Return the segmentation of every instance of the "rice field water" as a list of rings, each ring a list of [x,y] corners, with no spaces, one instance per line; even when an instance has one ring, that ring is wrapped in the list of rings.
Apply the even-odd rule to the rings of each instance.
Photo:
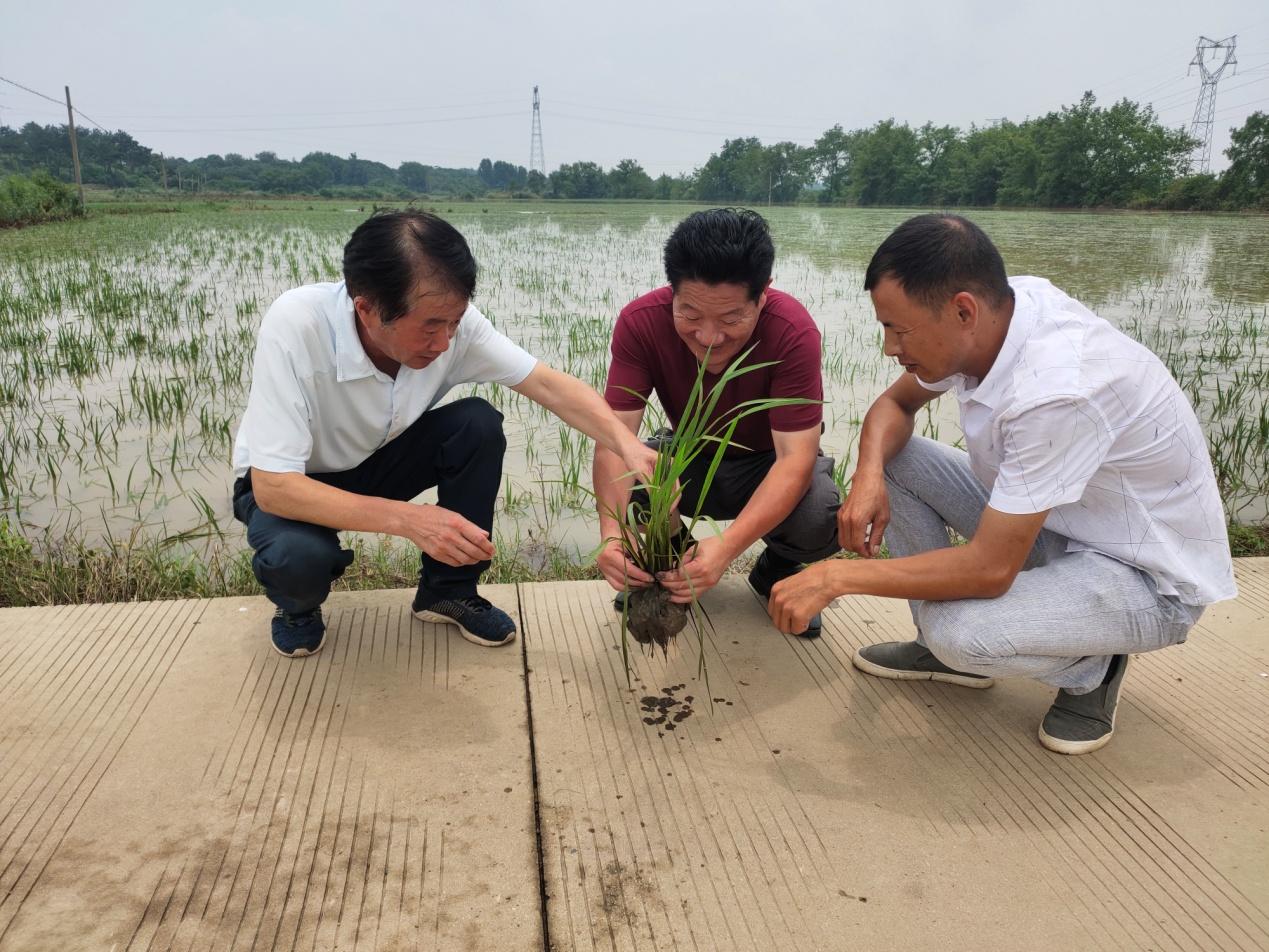
[[[245,535],[230,513],[231,446],[249,387],[255,331],[275,296],[298,284],[338,279],[342,244],[371,208],[340,203],[200,207],[112,216],[0,234],[0,528],[43,549],[74,539],[79,545],[145,545],[196,556],[202,565],[241,564]],[[1264,522],[1269,511],[1269,217],[975,211],[971,215],[998,241],[1011,273],[1045,275],[1160,355],[1183,386],[1204,424],[1229,516],[1236,522]],[[613,321],[624,302],[663,282],[660,246],[689,206],[618,204],[576,205],[455,203],[434,208],[464,231],[482,267],[476,303],[503,332],[552,365],[602,389]],[[839,482],[851,473],[862,417],[873,398],[896,376],[862,285],[867,258],[890,229],[912,212],[901,210],[767,208],[777,246],[775,285],[801,299],[824,331],[825,452],[836,457]],[[598,542],[589,487],[591,445],[540,408],[508,390],[478,385],[449,396],[483,395],[505,414],[509,446],[495,532],[499,552],[540,574],[585,560]],[[953,402],[944,400],[922,416],[919,431],[949,442],[959,437]]]

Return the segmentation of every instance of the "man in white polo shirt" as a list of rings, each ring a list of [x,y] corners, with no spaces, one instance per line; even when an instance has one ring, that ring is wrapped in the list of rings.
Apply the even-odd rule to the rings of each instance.
[[[985,232],[959,215],[923,215],[901,224],[875,253],[864,278],[884,333],[885,349],[907,372],[875,402],[865,418],[851,491],[839,512],[840,542],[863,560],[822,562],[775,586],[770,607],[778,628],[793,632],[837,595],[868,594],[910,599],[917,640],[867,646],[856,651],[854,665],[870,675],[900,680],[933,680],[986,689],[997,675],[1031,677],[1059,690],[1038,731],[1042,745],[1056,752],[1082,755],[1109,742],[1129,656],[1183,642],[1207,604],[1236,596],[1225,519],[1204,437],[1189,402],[1158,358],[1042,278],[1007,278],[1002,259]],[[916,411],[946,391],[958,400],[967,453],[912,435]],[[884,534],[892,558],[876,561]],[[969,541],[953,546],[948,529]]]
[[[505,447],[501,414],[483,399],[468,398],[437,406],[452,387],[471,382],[495,382],[518,391],[621,456],[628,471],[650,472],[655,458],[590,386],[544,365],[495,330],[472,303],[478,267],[461,233],[435,215],[411,211],[376,214],[357,228],[344,249],[343,282],[302,287],[283,294],[266,313],[259,332],[249,401],[236,439],[234,513],[247,527],[255,574],[277,609],[270,628],[274,647],[287,657],[304,657],[321,649],[326,631],[320,605],[354,556],[339,545],[337,530],[385,533],[409,540],[421,549],[421,577],[412,608],[419,618],[457,624],[466,640],[489,647],[513,642],[516,628],[510,617],[477,594],[477,581],[494,554],[491,533]],[[438,489],[438,505],[417,505],[409,502],[431,486]]]

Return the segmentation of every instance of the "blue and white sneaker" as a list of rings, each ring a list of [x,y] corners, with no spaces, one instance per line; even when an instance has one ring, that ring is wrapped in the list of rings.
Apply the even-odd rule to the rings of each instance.
[[[412,608],[414,616],[421,620],[458,625],[463,638],[477,645],[493,647],[509,644],[515,640],[516,632],[515,623],[509,615],[478,595],[455,597],[435,596],[420,590],[414,600]]]
[[[325,639],[325,626],[320,607],[307,612],[294,614],[286,613],[279,607],[275,612],[271,624],[271,639],[274,649],[283,656],[294,659],[312,655],[321,650]]]

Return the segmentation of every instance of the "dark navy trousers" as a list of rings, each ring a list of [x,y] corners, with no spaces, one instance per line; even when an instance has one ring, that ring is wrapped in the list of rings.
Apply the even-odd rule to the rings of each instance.
[[[308,473],[309,477],[351,493],[407,501],[436,486],[439,506],[456,512],[492,534],[494,505],[501,481],[506,442],[502,428],[503,415],[481,398],[464,398],[429,411],[397,437],[353,469],[335,473]],[[248,474],[235,482],[233,506],[236,518],[247,526],[247,539],[253,551],[252,570],[272,602],[285,611],[295,613],[316,609],[327,598],[333,581],[341,576],[353,560],[353,551],[341,548],[336,530],[269,514],[257,506]],[[488,561],[466,566],[448,566],[421,552],[421,589],[458,598],[475,593],[479,576],[490,566]]]

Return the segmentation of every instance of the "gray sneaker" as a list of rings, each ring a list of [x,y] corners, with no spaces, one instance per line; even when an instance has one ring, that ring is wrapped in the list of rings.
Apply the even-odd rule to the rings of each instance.
[[[1042,721],[1039,731],[1039,740],[1045,748],[1058,753],[1076,755],[1092,752],[1106,745],[1113,735],[1121,686],[1129,664],[1130,655],[1115,655],[1112,659],[1102,684],[1092,692],[1081,695],[1070,694],[1064,689],[1059,691],[1053,704]]]
[[[895,680],[926,680],[944,682],[977,689],[990,688],[995,682],[990,677],[956,671],[940,662],[922,643],[913,642],[890,642],[866,646],[857,650],[852,659],[854,666],[867,674]]]

